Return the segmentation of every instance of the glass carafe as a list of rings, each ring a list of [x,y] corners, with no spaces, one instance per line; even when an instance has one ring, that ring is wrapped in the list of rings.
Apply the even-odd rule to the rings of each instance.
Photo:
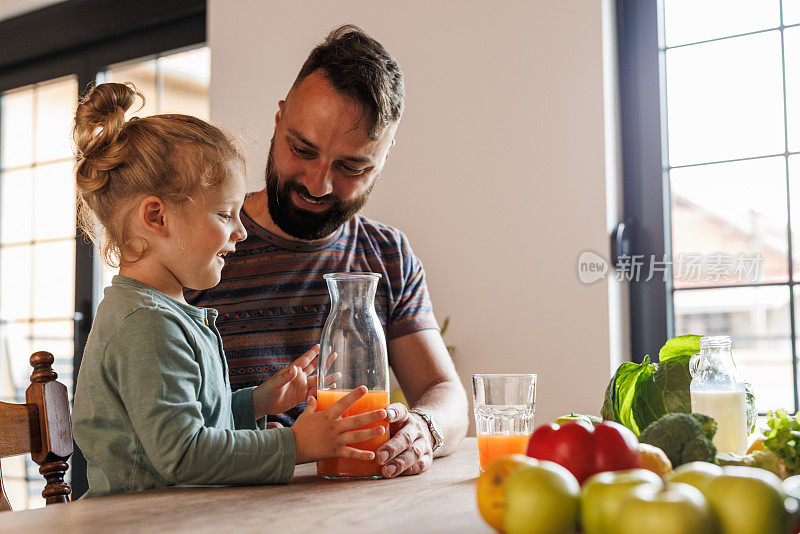
[[[732,342],[729,336],[702,337],[700,343],[701,352],[693,356],[690,361],[690,371],[692,378],[690,388],[692,412],[710,415],[717,423],[717,430],[713,442],[719,452],[728,453],[745,454],[747,449],[747,423],[745,386],[734,364],[731,349]]]
[[[318,388],[317,392],[318,410],[325,409],[352,390],[363,385],[368,388],[369,392],[345,412],[344,417],[387,407],[389,400],[388,358],[384,331],[374,307],[374,299],[380,274],[372,273],[333,273],[324,275],[331,298],[331,309],[323,329],[320,347]],[[381,478],[380,465],[375,461],[334,458],[317,462],[317,475],[329,478]],[[374,451],[389,439],[388,424],[383,420],[363,428],[381,425],[386,429],[383,435],[364,442],[349,444],[355,448]],[[332,383],[325,384],[330,378],[337,373],[341,375]]]

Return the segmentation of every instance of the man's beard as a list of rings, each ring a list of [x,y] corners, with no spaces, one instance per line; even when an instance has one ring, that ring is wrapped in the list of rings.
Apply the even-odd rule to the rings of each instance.
[[[279,177],[274,165],[273,147],[274,138],[271,143],[266,170],[266,186],[268,210],[273,221],[285,233],[298,239],[312,241],[322,239],[332,234],[342,225],[360,211],[367,201],[376,180],[370,186],[364,194],[350,202],[346,202],[336,195],[331,193],[322,197],[315,197],[311,195],[307,188],[296,181],[287,178],[281,186]],[[329,207],[324,212],[313,212],[300,209],[295,206],[290,196],[292,189],[302,195],[329,203]]]

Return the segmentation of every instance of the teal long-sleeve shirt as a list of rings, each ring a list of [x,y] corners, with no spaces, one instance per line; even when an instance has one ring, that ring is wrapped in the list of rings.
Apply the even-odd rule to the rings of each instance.
[[[231,392],[221,338],[215,326],[216,310],[198,308],[178,301],[133,279],[116,276],[99,306],[87,343],[78,377],[73,412],[73,432],[75,440],[87,459],[89,488],[87,498],[181,484],[251,484],[288,482],[294,473],[295,443],[291,428],[265,430],[256,422],[252,400],[252,387]]]

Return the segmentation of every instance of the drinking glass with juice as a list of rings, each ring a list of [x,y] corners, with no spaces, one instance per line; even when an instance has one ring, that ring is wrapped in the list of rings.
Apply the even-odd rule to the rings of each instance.
[[[477,440],[479,452],[480,470],[484,471],[491,462],[500,457],[512,454],[525,454],[527,450],[530,434],[477,434]]]
[[[331,298],[331,309],[323,329],[320,345],[319,372],[317,395],[318,410],[326,409],[339,399],[363,384],[369,391],[342,415],[349,416],[386,408],[389,402],[388,359],[383,328],[374,309],[374,297],[380,275],[375,273],[334,273],[324,275]],[[317,475],[327,478],[381,478],[381,467],[375,459],[370,461],[342,458],[331,458],[317,462]],[[386,431],[380,436],[363,442],[348,444],[355,448],[374,451],[389,439],[388,424],[384,419],[361,428],[383,426]],[[331,375],[338,376],[333,384],[326,383]]]
[[[533,431],[535,408],[535,395],[537,375],[533,374],[475,374],[473,378],[473,398],[480,467],[481,472],[493,461],[499,457],[512,454],[525,454],[528,442]]]

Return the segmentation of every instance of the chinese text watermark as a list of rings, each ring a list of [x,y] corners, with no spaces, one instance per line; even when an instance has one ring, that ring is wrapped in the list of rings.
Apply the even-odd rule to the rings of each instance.
[[[763,274],[764,256],[759,253],[747,254],[743,253],[733,254],[715,252],[710,254],[690,253],[680,253],[673,259],[666,255],[660,258],[655,255],[632,255],[619,257],[614,267],[614,276],[618,281],[639,282],[648,282],[654,279],[664,282],[672,275],[673,280],[691,284],[721,285],[753,283],[759,282]],[[606,277],[609,271],[609,262],[599,255],[591,251],[583,251],[578,258],[578,275],[581,283],[590,284]]]

